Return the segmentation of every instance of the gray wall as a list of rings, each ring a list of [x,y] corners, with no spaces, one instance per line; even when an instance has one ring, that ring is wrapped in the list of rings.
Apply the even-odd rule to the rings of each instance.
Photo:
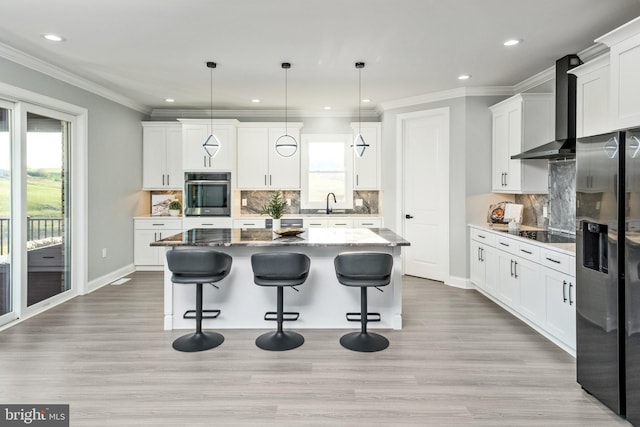
[[[488,108],[506,97],[461,97],[441,101],[385,111],[383,115],[383,147],[382,151],[383,187],[384,196],[383,211],[386,226],[395,230],[400,229],[402,219],[396,217],[397,205],[402,202],[396,192],[397,179],[402,179],[402,172],[396,170],[396,122],[398,114],[445,107],[450,108],[450,219],[450,277],[462,279],[469,278],[467,223],[481,221],[488,205],[496,196],[491,193],[491,115]],[[426,186],[425,197],[430,197]]]
[[[100,277],[133,263],[133,216],[142,211],[138,205],[142,183],[142,134],[141,121],[147,119],[147,116],[111,101],[7,60],[0,57],[0,81],[7,84],[18,87],[86,108],[89,112],[88,117],[88,219],[88,277],[89,281]],[[107,248],[107,257],[102,259],[102,248]]]

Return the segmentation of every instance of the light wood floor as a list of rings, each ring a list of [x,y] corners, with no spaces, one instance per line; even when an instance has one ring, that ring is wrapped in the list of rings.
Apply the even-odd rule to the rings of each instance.
[[[383,332],[392,342],[387,350],[372,354],[351,352],[341,347],[338,340],[344,330],[301,330],[307,341],[301,348],[286,352],[267,352],[254,347],[258,330],[224,330],[225,342],[218,348],[199,353],[183,353],[172,350],[171,341],[186,331],[162,331],[162,273],[135,273],[132,281],[120,286],[107,286],[87,296],[79,297],[0,333],[0,403],[69,403],[72,426],[148,425],[159,426],[224,425],[257,426],[283,425],[344,426],[376,425],[387,426],[629,426],[580,388],[576,381],[575,359],[476,292],[451,288],[438,283],[412,278],[404,279],[404,330]]]

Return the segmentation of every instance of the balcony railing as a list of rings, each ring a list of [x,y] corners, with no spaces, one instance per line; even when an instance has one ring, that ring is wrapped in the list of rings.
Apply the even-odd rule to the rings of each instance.
[[[62,236],[64,231],[64,218],[27,218],[27,240],[29,241]],[[7,255],[10,242],[10,218],[0,218],[0,255]]]

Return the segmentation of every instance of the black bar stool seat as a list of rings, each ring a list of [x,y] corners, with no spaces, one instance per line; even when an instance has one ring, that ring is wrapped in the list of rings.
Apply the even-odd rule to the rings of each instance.
[[[173,349],[185,352],[195,352],[210,349],[218,346],[224,341],[224,337],[216,332],[202,332],[202,326],[203,312],[215,312],[214,319],[219,314],[219,310],[203,310],[202,296],[203,292],[203,284],[208,283],[213,284],[225,278],[230,273],[232,262],[232,256],[207,248],[189,248],[166,251],[168,269],[173,273],[171,281],[175,284],[196,284],[196,308],[187,312],[195,312],[196,332],[177,338],[173,343]],[[189,318],[185,312],[185,318]]]
[[[367,300],[367,287],[382,287],[390,284],[393,265],[393,257],[388,253],[365,252],[346,252],[338,255],[334,260],[334,265],[337,278],[342,285],[361,288],[361,313],[346,313],[347,321],[361,321],[361,331],[346,334],[341,337],[340,342],[342,346],[353,351],[372,352],[383,350],[389,346],[388,338],[375,333],[367,332],[367,323],[371,321],[380,321],[380,313],[368,313]],[[354,319],[355,315],[359,318]]]
[[[256,339],[256,345],[264,350],[281,351],[297,348],[304,343],[304,337],[300,334],[290,331],[283,331],[283,322],[289,320],[298,320],[299,313],[283,311],[283,288],[301,285],[305,282],[309,274],[310,260],[306,255],[298,253],[282,252],[268,252],[252,254],[251,261],[255,284],[262,286],[277,286],[277,311],[265,313],[265,320],[277,320],[277,330],[263,334]]]

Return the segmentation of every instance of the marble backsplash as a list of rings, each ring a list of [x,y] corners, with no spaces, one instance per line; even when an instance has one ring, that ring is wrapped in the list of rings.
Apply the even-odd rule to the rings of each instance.
[[[575,233],[575,223],[576,213],[575,209],[576,199],[576,160],[549,161],[549,194],[528,194],[515,196],[515,202],[523,205],[523,225],[534,226]],[[548,206],[548,218],[543,217],[544,206]]]
[[[353,191],[354,204],[354,208],[345,210],[345,214],[380,214],[381,193],[378,191]],[[266,205],[272,196],[273,191],[240,191],[239,200],[246,201],[246,205],[240,207],[240,211],[241,215],[260,215],[263,206]],[[301,209],[300,204],[300,191],[290,191],[284,190],[283,197],[290,200],[290,206],[286,209],[286,214],[314,214],[318,213],[318,209]],[[362,202],[360,207],[355,205],[358,199]]]

